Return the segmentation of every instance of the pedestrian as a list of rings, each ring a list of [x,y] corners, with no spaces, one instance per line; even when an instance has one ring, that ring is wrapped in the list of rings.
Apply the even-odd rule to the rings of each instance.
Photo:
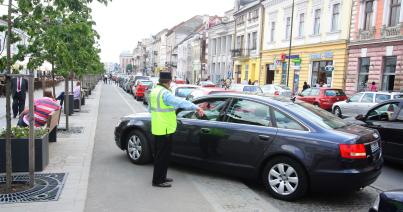
[[[204,116],[204,111],[196,105],[186,100],[175,97],[171,92],[170,87],[172,80],[172,74],[169,72],[160,72],[159,84],[151,91],[149,109],[151,112],[151,131],[154,137],[155,145],[155,151],[154,170],[153,174],[152,185],[158,187],[170,187],[172,185],[168,183],[174,181],[170,178],[167,178],[167,170],[169,165],[171,152],[172,150],[173,135],[176,131],[177,122],[175,108],[182,108],[186,110],[196,110],[199,116]]]
[[[307,83],[305,80],[302,91],[306,90],[307,89],[311,87],[307,84]]]
[[[372,82],[370,86],[369,85],[369,90],[372,92],[377,92],[378,90],[375,82]]]
[[[64,98],[64,94],[65,94],[63,90],[58,96],[56,99],[56,100],[60,100],[60,106],[63,106]]]
[[[11,92],[13,100],[12,107],[13,113],[13,117],[15,118],[20,114],[23,112],[25,105],[26,93],[28,90],[28,81],[25,79],[21,77],[16,77],[11,80]]]
[[[250,78],[248,81],[248,85],[252,85],[252,82]]]
[[[61,109],[61,106],[57,104],[57,102],[50,91],[45,91],[44,93],[44,97],[40,98],[34,100],[34,123],[35,127],[40,127],[45,126],[51,113],[53,112]],[[29,109],[27,108],[21,113],[17,126],[24,127],[30,126],[29,125]]]
[[[77,99],[79,100],[81,97],[81,83],[82,82],[78,81],[77,80],[76,85],[73,91],[74,96],[74,100],[78,100]]]

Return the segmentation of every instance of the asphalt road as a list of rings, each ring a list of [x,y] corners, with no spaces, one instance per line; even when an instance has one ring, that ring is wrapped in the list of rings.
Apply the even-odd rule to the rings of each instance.
[[[402,166],[386,164],[380,177],[373,185],[357,192],[346,194],[333,194],[327,193],[311,194],[301,200],[292,203],[276,200],[267,194],[260,184],[253,182],[248,182],[235,178],[179,165],[172,165],[167,174],[175,180],[172,188],[156,188],[151,186],[152,165],[138,166],[129,162],[125,153],[115,146],[113,133],[115,125],[121,116],[145,111],[144,105],[114,85],[103,85],[99,111],[98,121],[86,205],[86,211],[193,211],[251,211],[255,212],[266,211],[367,211],[380,191],[394,189],[402,187],[403,170]]]

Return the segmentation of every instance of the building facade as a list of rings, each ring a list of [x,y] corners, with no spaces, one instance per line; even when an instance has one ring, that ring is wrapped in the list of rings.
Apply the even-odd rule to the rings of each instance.
[[[129,53],[131,52],[125,51],[127,52],[122,52],[119,56],[120,66],[120,70],[124,73],[128,73],[125,71],[127,71],[126,69],[128,64],[130,64],[134,65],[133,54]]]
[[[158,33],[154,36],[152,37],[153,53],[153,57],[152,62],[154,66],[154,75],[158,76],[158,73],[162,70],[164,70],[166,61],[166,34],[168,31],[168,29],[164,29]]]
[[[375,82],[379,90],[386,91],[403,91],[403,9],[401,5],[401,0],[353,0],[353,15],[351,23],[351,29],[349,49],[349,56],[346,87],[346,93],[350,95],[357,92],[367,90],[370,83]]]
[[[213,82],[218,83],[222,79],[232,79],[233,67],[233,63],[231,51],[233,48],[233,43],[235,28],[235,22],[233,18],[233,10],[229,10],[231,11],[226,12],[225,16],[220,23],[208,29],[208,41],[209,45],[208,58],[208,68],[210,77]]]
[[[292,1],[267,0],[262,3],[266,9],[265,12],[264,34],[263,39],[262,63],[260,79],[261,84],[282,84],[287,85],[296,93],[302,90],[303,83],[306,82],[311,86],[324,85],[328,87],[340,88],[344,88],[346,75],[345,73],[347,62],[347,45],[350,29],[351,1],[335,0],[296,0],[294,6],[293,12]],[[291,39],[291,54],[288,53]]]
[[[260,56],[261,38],[261,34],[263,26],[263,17],[264,9],[261,3],[261,0],[258,0],[250,2],[244,4],[243,1],[235,1],[234,16],[235,22],[233,43],[234,49],[232,49],[232,58],[234,61],[233,71],[234,69],[233,77],[236,83],[240,83],[249,80],[253,82],[259,79]]]

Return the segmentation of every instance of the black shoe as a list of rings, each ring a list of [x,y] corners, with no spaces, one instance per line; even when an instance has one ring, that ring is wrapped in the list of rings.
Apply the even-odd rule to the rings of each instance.
[[[173,182],[173,179],[171,178],[167,178],[166,177],[165,182]]]
[[[166,182],[162,183],[158,183],[160,184],[153,183],[152,186],[157,187],[165,187],[163,188],[171,187],[171,184],[170,184]]]

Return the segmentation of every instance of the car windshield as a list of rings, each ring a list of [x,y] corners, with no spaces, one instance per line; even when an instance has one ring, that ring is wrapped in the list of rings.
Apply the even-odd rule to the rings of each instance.
[[[342,128],[348,125],[348,123],[332,114],[324,110],[307,103],[303,102],[296,102],[295,104],[291,104],[287,105],[287,108],[295,113],[296,113],[307,119],[312,122],[316,123],[322,127],[329,129],[335,129]]]
[[[243,89],[244,92],[253,92],[253,93],[257,92],[259,93],[263,93],[260,87],[256,86],[245,86]]]
[[[185,98],[186,97],[193,91],[197,88],[193,87],[179,87],[181,88],[177,88],[175,94],[176,96]]]
[[[325,92],[325,96],[345,96],[345,94],[343,90],[337,89],[332,90],[334,89],[330,90],[326,90]]]

